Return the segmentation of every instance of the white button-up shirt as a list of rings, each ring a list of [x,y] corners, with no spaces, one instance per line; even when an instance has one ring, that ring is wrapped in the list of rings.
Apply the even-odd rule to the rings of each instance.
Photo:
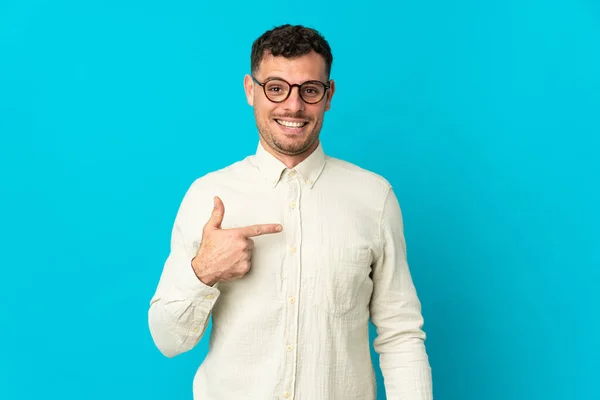
[[[325,154],[321,146],[292,171],[271,155],[259,144],[256,154],[195,180],[184,197],[174,222],[170,252],[149,309],[149,327],[156,346],[169,358],[188,351],[199,342],[212,315],[209,350],[192,381],[195,400],[269,399],[324,400],[374,400],[376,396],[375,377],[370,351],[368,324],[369,318],[378,330],[373,348],[378,352],[388,400],[432,400],[431,372],[425,346],[421,308],[407,262],[401,210],[390,184],[381,176]],[[282,223],[283,232],[255,237],[251,269],[242,279],[207,286],[197,279],[190,265],[202,239],[202,229],[211,216],[214,196],[220,196],[225,207],[222,229],[269,223]]]

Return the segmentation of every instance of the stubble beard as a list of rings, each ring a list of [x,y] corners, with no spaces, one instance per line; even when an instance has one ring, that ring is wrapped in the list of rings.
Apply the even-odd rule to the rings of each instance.
[[[260,137],[267,143],[267,145],[277,152],[287,156],[294,156],[302,154],[311,148],[318,139],[323,122],[322,118],[316,121],[310,133],[306,136],[304,141],[292,143],[284,143],[277,138],[278,134],[273,132],[271,127],[269,125],[270,119],[267,120],[260,118],[255,111],[255,118]]]

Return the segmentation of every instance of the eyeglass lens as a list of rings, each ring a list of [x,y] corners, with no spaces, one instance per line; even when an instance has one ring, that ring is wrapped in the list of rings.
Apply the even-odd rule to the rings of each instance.
[[[266,96],[272,101],[277,102],[285,100],[288,96],[291,89],[289,84],[280,80],[271,80],[266,82],[264,86]],[[322,83],[316,82],[304,82],[299,89],[300,95],[303,100],[308,103],[315,103],[321,100],[325,93],[325,87]]]

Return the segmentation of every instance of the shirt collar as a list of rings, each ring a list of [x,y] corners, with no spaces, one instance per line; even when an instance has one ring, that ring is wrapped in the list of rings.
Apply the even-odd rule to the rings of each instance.
[[[318,179],[325,165],[326,157],[320,141],[318,147],[304,160],[293,169],[300,177],[303,182],[308,186],[312,188]],[[265,176],[273,187],[277,186],[285,172],[292,172],[281,161],[276,158],[265,149],[260,141],[255,155],[256,162],[259,169]]]

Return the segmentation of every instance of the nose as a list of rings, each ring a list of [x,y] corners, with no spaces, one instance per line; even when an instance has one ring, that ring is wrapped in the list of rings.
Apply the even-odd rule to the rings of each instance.
[[[304,111],[305,105],[304,101],[300,98],[300,88],[296,86],[291,88],[290,94],[288,98],[284,103],[284,108],[289,111],[294,112]]]

